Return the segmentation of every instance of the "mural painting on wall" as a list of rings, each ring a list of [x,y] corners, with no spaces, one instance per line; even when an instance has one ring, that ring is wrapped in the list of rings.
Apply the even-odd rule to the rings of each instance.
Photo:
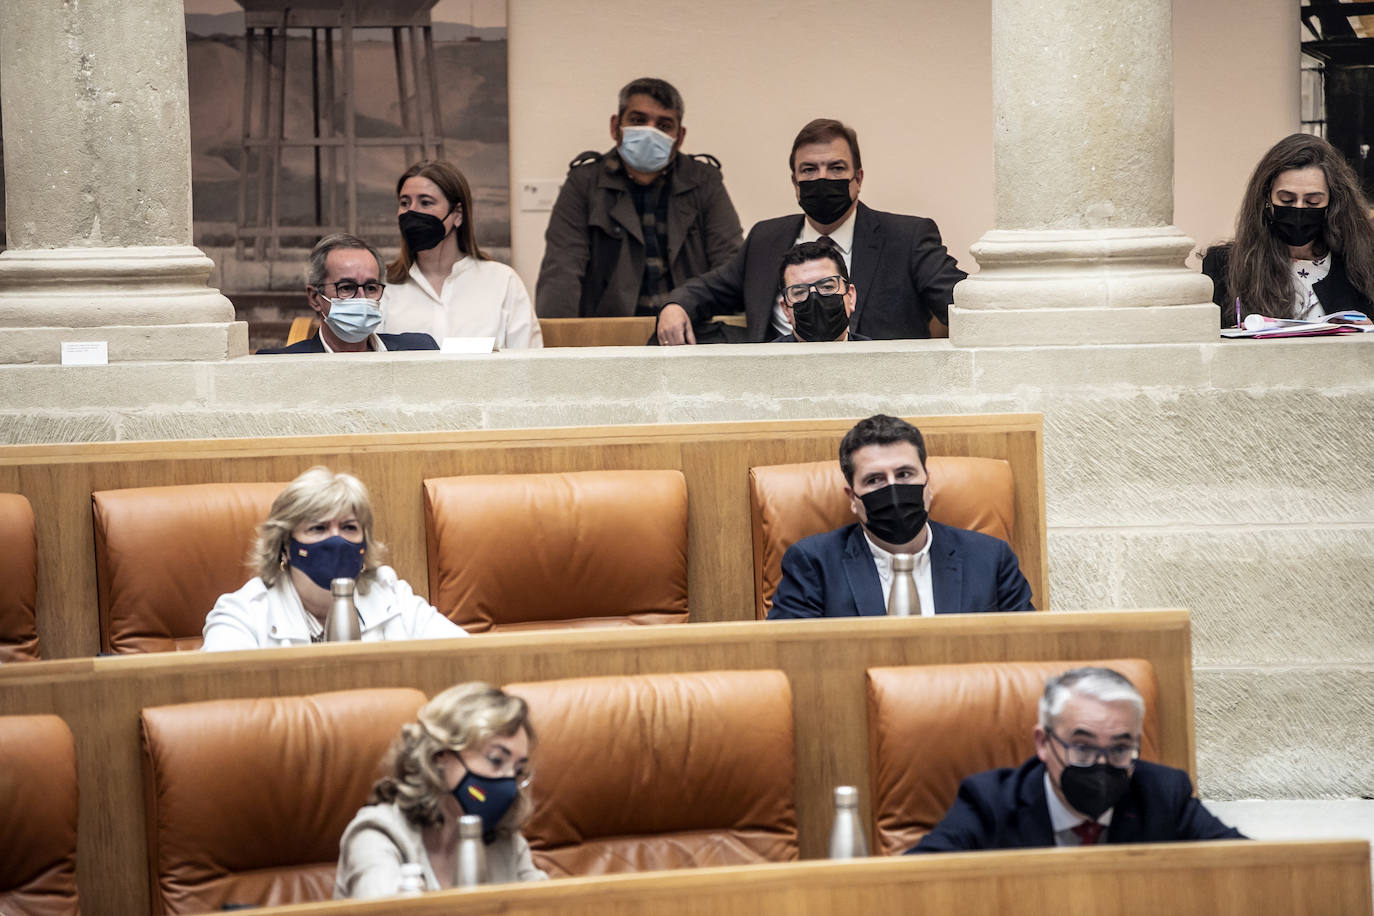
[[[300,251],[327,229],[345,227],[351,210],[358,232],[386,252],[396,247],[395,182],[403,170],[418,158],[433,158],[439,141],[445,157],[459,166],[471,183],[480,244],[495,256],[505,258],[510,246],[508,142],[506,0],[315,0],[307,5],[287,0],[185,0],[189,81],[195,242],[219,260],[275,256],[267,238],[274,237],[284,250],[278,256],[299,265]],[[352,28],[353,152],[346,155],[344,136],[349,118],[343,29],[295,27],[295,22],[337,21],[346,2],[353,2],[357,22],[374,27]],[[265,29],[255,28],[252,67],[245,69],[247,29],[291,9],[284,50],[276,28],[269,46]],[[421,30],[400,26],[427,17],[432,21],[433,76]],[[420,136],[422,128],[431,135],[429,149],[402,140]],[[347,160],[356,157],[356,183],[348,188]],[[246,113],[251,128],[246,141],[243,128]]]

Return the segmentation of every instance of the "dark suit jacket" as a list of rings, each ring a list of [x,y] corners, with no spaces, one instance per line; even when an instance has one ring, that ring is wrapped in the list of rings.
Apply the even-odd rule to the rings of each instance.
[[[977,774],[962,780],[955,803],[938,825],[907,853],[1055,846],[1044,781],[1045,764],[1033,757],[1016,769],[1004,768]],[[1126,796],[1115,806],[1105,842],[1114,844],[1246,838],[1217,819],[1193,795],[1192,785],[1186,771],[1138,760]]]
[[[423,350],[438,350],[439,346],[430,334],[409,332],[398,334],[379,334],[378,336],[388,351]],[[312,337],[283,348],[262,348],[255,352],[259,355],[280,354],[326,353],[318,329]]]
[[[1374,303],[1351,283],[1339,255],[1334,255],[1327,276],[1313,285],[1313,290],[1326,314],[1348,310],[1357,310],[1374,320]],[[1201,271],[1213,281],[1213,300],[1220,308],[1221,328],[1236,327],[1235,301],[1228,288],[1228,275],[1230,247],[1228,243],[1211,247],[1203,256]],[[1247,314],[1244,310],[1242,302],[1242,315]]]
[[[886,615],[880,578],[862,527],[857,523],[803,539],[789,547],[782,559],[782,577],[767,619]],[[930,555],[935,613],[1018,611],[1033,610],[1030,588],[1009,545],[999,538],[932,522]]]
[[[921,217],[893,214],[870,209],[860,202],[856,210],[850,274],[857,289],[857,304],[849,328],[872,339],[927,338],[932,314],[946,324],[953,286],[966,276],[947,252],[934,221]],[[802,213],[761,221],[752,227],[742,248],[727,262],[674,288],[667,299],[684,307],[694,324],[707,322],[712,314],[745,311],[749,342],[772,340],[771,318],[778,289],[778,270],[783,254],[793,246],[802,226]]]

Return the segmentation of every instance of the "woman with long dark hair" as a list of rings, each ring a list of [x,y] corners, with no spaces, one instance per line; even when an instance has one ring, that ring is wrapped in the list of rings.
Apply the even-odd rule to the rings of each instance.
[[[540,327],[524,284],[511,268],[486,256],[477,244],[473,215],[472,195],[466,178],[456,167],[445,161],[423,161],[408,168],[397,181],[398,223],[402,239],[398,258],[387,267],[387,286],[381,301],[383,333],[426,333],[441,343],[445,337],[492,337],[497,349],[543,347]]]
[[[1369,206],[1356,176],[1339,151],[1322,138],[1299,133],[1280,140],[1262,157],[1250,179],[1237,216],[1235,239],[1210,248],[1203,257],[1202,270],[1215,283],[1213,300],[1220,307],[1222,327],[1233,327],[1251,313],[1274,318],[1316,319],[1338,311],[1357,310],[1374,318],[1374,228],[1370,221]]]

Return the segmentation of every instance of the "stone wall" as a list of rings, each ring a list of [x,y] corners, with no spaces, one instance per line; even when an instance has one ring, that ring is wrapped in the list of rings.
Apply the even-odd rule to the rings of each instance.
[[[0,366],[0,442],[15,444],[860,416],[883,411],[909,415],[1037,410],[1045,417],[1045,475],[1053,610],[1187,606],[1193,612],[1196,713],[1201,789],[1211,798],[1347,798],[1374,795],[1374,627],[1374,340],[1367,338],[1084,348],[954,349],[941,340],[795,347],[788,346],[516,352],[477,357],[406,354],[329,357],[252,357],[216,363],[119,364],[106,367]]]

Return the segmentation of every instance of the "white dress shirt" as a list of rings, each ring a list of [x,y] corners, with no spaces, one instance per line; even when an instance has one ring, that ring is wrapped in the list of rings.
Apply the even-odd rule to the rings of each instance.
[[[439,344],[447,337],[494,337],[496,349],[542,348],[542,336],[534,308],[521,279],[510,267],[499,262],[464,256],[457,261],[439,293],[434,290],[416,264],[412,265],[406,282],[387,285],[381,301],[383,320],[379,330],[383,333],[420,332],[430,334]]]
[[[1048,809],[1056,846],[1082,846],[1081,838],[1074,832],[1074,828],[1083,822],[1083,818],[1069,810],[1056,793],[1048,771],[1043,776]],[[1110,826],[1113,809],[1109,809],[1096,819],[1105,828]],[[1105,842],[1105,830],[1098,844]]]
[[[927,523],[926,530],[926,541],[921,550],[915,554],[915,567],[913,573],[920,604],[921,617],[933,616],[935,612],[931,566],[929,557],[933,535]],[[892,554],[876,544],[865,529],[864,534],[871,552],[879,575],[885,609],[889,600],[893,575],[892,568]]]
[[[855,207],[848,218],[828,236],[843,257],[846,270],[851,270],[851,255],[854,231],[854,221],[857,208]],[[773,326],[777,337],[793,333],[793,329],[783,310],[780,298],[775,304],[773,312]],[[803,218],[801,230],[794,244],[817,241],[822,236],[812,225],[809,219]]]

